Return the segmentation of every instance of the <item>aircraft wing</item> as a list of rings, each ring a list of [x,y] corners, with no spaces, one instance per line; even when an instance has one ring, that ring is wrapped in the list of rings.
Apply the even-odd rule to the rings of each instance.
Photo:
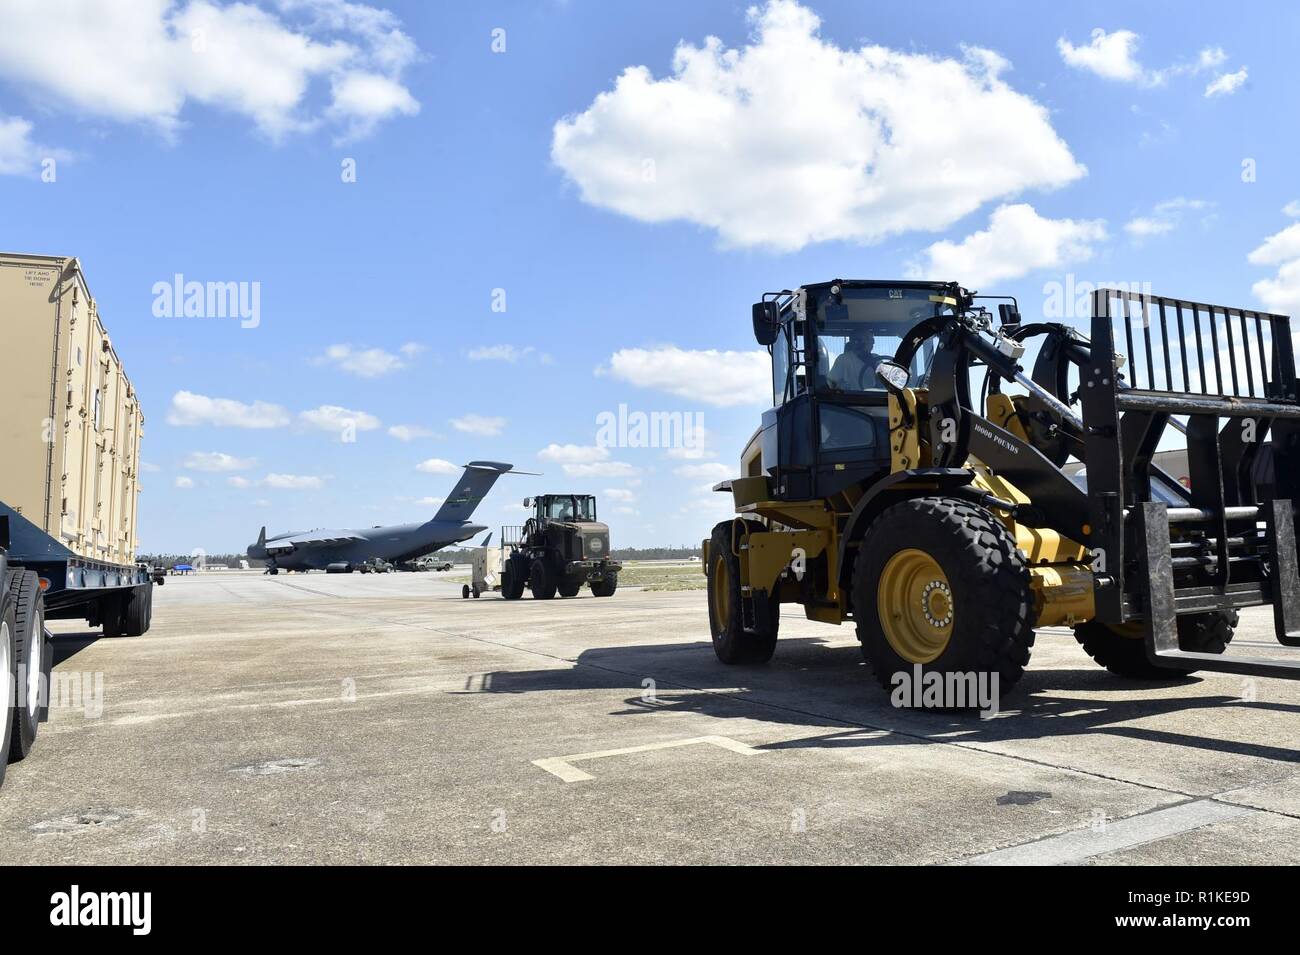
[[[323,530],[308,532],[285,538],[266,541],[265,547],[268,554],[283,553],[297,550],[336,545],[365,539],[361,535],[348,531],[335,531]]]

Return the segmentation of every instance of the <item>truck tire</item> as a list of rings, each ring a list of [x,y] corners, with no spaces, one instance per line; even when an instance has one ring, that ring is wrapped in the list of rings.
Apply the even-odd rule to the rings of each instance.
[[[1033,605],[1028,569],[1011,533],[988,510],[955,498],[925,497],[907,500],[887,508],[869,527],[854,567],[852,589],[857,630],[863,653],[883,688],[895,687],[895,673],[929,673],[996,674],[999,695],[1007,694],[1023,674],[1035,639]],[[958,708],[958,701],[945,700],[940,709]]]
[[[597,597],[609,597],[613,596],[617,588],[617,577],[613,575],[606,577],[602,580],[592,582],[590,586],[593,595]]]
[[[540,600],[548,600],[554,598],[557,588],[557,581],[544,560],[538,558],[532,562],[529,572],[529,586],[533,599]]]
[[[564,598],[571,598],[577,596],[581,589],[582,583],[581,579],[575,580],[568,578],[564,578],[558,583],[557,588],[559,595]]]
[[[49,673],[44,668],[49,655],[44,652],[44,603],[38,575],[32,571],[19,571],[12,575],[9,588],[13,603],[15,620],[14,633],[16,672],[19,682],[13,708],[13,726],[7,755],[10,762],[24,759],[34,743],[39,725],[41,692],[47,692]]]
[[[128,592],[105,601],[106,607],[100,611],[103,615],[103,632],[105,637],[131,637],[143,635],[148,630],[150,594],[147,587],[152,585],[142,585],[131,588]]]
[[[527,582],[526,578],[518,573],[520,565],[519,561],[510,560],[506,565],[502,573],[501,593],[505,600],[515,600],[520,599]]]
[[[779,628],[779,603],[772,601],[767,602],[767,623],[766,628],[746,630],[744,626],[740,584],[740,563],[733,551],[734,522],[726,521],[716,525],[711,536],[707,582],[710,625],[713,647],[718,660],[727,665],[766,663],[774,654]],[[752,530],[765,530],[762,524],[746,522]]]
[[[470,596],[470,589],[469,585],[463,585],[462,590],[462,599],[468,599]]]
[[[1075,638],[1093,660],[1117,676],[1148,680],[1170,679],[1196,672],[1196,666],[1159,667],[1149,661],[1145,651],[1144,627],[1139,623],[1112,627],[1095,620],[1074,627]],[[1232,639],[1240,616],[1236,609],[1178,616],[1177,623],[1180,649],[1187,651],[1222,654]]]
[[[0,691],[6,701],[10,699],[16,688],[17,675],[16,624],[14,602],[7,587],[0,594]],[[0,786],[4,780],[15,720],[13,708],[6,703],[0,709],[0,720],[3,724],[0,728]]]

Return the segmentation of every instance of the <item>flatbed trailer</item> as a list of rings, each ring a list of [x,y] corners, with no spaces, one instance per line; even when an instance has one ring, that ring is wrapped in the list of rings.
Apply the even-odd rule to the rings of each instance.
[[[0,314],[5,317],[0,349],[0,390],[5,406],[0,425],[0,550],[3,554],[0,579],[0,693],[5,693],[3,735],[0,739],[0,779],[5,763],[26,757],[35,737],[37,725],[50,705],[51,644],[45,625],[47,619],[80,619],[111,637],[143,635],[151,624],[153,583],[162,579],[135,561],[141,441],[145,416],[113,344],[76,258],[0,252]]]

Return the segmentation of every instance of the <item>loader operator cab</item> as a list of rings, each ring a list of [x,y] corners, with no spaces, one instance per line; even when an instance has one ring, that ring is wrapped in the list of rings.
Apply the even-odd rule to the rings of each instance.
[[[773,407],[764,417],[757,439],[761,445],[761,470],[773,478],[773,491],[792,495],[827,496],[889,468],[888,393],[875,374],[881,361],[892,360],[908,332],[923,321],[955,310],[957,290],[948,283],[838,281],[805,286],[797,291],[772,294],[754,306],[755,335],[772,355]],[[935,342],[931,338],[916,353],[908,369],[911,387],[924,387],[934,353]],[[746,459],[760,457],[747,452]]]
[[[596,518],[595,498],[591,495],[564,495],[557,494],[540,496],[535,499],[536,512],[535,516],[539,523],[549,520],[568,522],[594,522]]]

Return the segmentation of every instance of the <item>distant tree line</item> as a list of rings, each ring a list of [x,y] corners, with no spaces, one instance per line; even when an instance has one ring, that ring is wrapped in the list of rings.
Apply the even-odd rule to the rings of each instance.
[[[699,547],[681,547],[617,548],[610,554],[615,560],[682,560],[703,555]],[[236,570],[241,567],[241,561],[248,561],[250,568],[263,568],[265,561],[250,559],[245,554],[234,553],[230,554],[206,554],[201,561],[207,567],[221,566]],[[136,559],[151,565],[169,569],[177,564],[196,564],[200,559],[190,554],[162,553],[140,553]],[[456,547],[442,549],[430,555],[435,559],[460,564],[470,563],[477,548]]]
[[[681,547],[619,548],[613,548],[611,554],[615,559],[624,560],[682,560],[703,555],[700,547]]]
[[[243,554],[206,554],[201,558],[188,554],[163,554],[141,553],[136,556],[137,561],[169,569],[177,564],[187,564],[194,565],[200,562],[207,567],[222,566],[232,569],[241,568],[241,561],[249,559]],[[250,560],[249,564],[253,567],[261,567],[263,562]]]

